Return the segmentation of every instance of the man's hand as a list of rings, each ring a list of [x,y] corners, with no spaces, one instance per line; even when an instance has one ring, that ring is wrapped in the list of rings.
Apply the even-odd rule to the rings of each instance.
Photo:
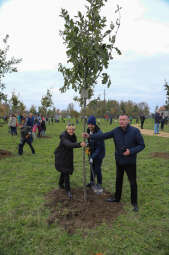
[[[89,134],[87,133],[82,133],[82,137],[85,138],[89,138]]]
[[[86,147],[86,143],[85,142],[81,142],[80,145],[82,147]]]
[[[130,150],[129,149],[125,149],[127,150],[122,154],[125,156],[129,156],[130,154]]]

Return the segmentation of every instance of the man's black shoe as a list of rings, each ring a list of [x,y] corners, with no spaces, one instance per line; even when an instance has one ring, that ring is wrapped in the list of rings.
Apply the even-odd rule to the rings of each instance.
[[[134,212],[138,212],[139,209],[138,208],[137,204],[135,205],[133,205],[133,210]]]
[[[106,202],[120,202],[120,201],[112,197],[111,197],[107,199],[106,198]]]

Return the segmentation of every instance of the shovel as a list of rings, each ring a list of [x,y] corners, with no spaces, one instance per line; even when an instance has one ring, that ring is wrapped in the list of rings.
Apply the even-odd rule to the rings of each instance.
[[[94,192],[97,193],[97,187],[95,183],[95,176],[93,168],[93,163],[90,162],[90,160],[89,158],[90,170],[93,177],[93,185],[91,187]]]

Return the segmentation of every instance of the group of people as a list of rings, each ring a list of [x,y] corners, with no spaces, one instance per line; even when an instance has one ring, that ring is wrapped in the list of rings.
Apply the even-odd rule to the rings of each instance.
[[[164,129],[164,125],[166,121],[166,118],[162,112],[161,115],[158,109],[155,113],[154,118],[154,134],[159,134],[159,131],[160,127],[162,131]],[[160,126],[161,123],[161,128]]]
[[[154,118],[154,134],[159,134],[159,129],[164,130],[164,126],[166,122],[167,125],[167,118],[162,111],[162,113],[158,112],[160,111],[158,109],[155,113]],[[142,113],[140,116],[141,129],[143,129],[144,123],[146,118],[144,114]]]
[[[25,113],[22,115],[20,114],[16,116],[15,114],[11,114],[8,121],[9,132],[10,132],[12,136],[15,135],[17,135],[17,128],[23,126],[31,126],[32,128],[32,132],[34,139],[36,136],[36,131],[38,130],[37,136],[39,137],[45,135],[46,127],[46,121],[45,117],[39,115],[35,116],[34,117],[32,113],[30,113],[28,115]]]
[[[100,194],[103,190],[102,185],[102,172],[101,167],[103,159],[105,156],[105,147],[104,140],[106,139],[113,138],[115,146],[116,175],[116,187],[115,194],[111,197],[106,200],[106,202],[114,202],[118,203],[121,199],[123,180],[124,172],[126,172],[129,180],[131,191],[131,203],[135,212],[138,211],[137,191],[136,170],[136,161],[137,153],[143,150],[145,146],[143,138],[138,128],[136,128],[130,125],[130,121],[128,116],[124,114],[119,116],[119,127],[115,128],[109,132],[103,133],[97,124],[95,116],[90,116],[87,121],[88,127],[87,132],[82,134],[82,137],[88,141],[78,142],[75,133],[75,126],[72,124],[67,125],[66,129],[60,136],[60,142],[58,146],[55,151],[55,167],[60,173],[59,184],[59,188],[65,189],[70,200],[72,196],[70,185],[70,176],[73,172],[74,169],[73,164],[73,149],[83,147],[89,146],[89,162],[91,166],[90,181],[87,185],[88,188],[95,186],[96,192],[97,190]],[[95,185],[95,176],[97,180],[97,184]]]
[[[72,196],[70,185],[70,175],[74,172],[73,159],[73,149],[78,148],[85,147],[88,153],[90,168],[90,181],[86,186],[93,189],[97,193],[99,194],[103,192],[102,183],[102,163],[105,156],[105,144],[103,140],[113,138],[115,146],[116,177],[116,183],[115,194],[106,200],[108,202],[120,202],[121,198],[123,181],[124,172],[126,172],[130,184],[131,194],[131,202],[134,211],[138,211],[137,189],[136,172],[136,161],[137,153],[143,150],[145,146],[143,138],[138,128],[131,126],[130,118],[125,114],[119,115],[119,126],[108,132],[103,133],[98,125],[97,125],[95,116],[90,116],[87,120],[88,127],[87,132],[82,134],[83,140],[82,142],[77,142],[77,138],[75,132],[75,128],[74,124],[68,124],[65,131],[60,136],[60,141],[59,145],[55,150],[55,167],[60,173],[59,183],[59,188],[65,189],[68,196],[71,200]],[[23,148],[26,142],[28,144],[33,154],[35,154],[35,150],[32,144],[33,140],[36,136],[36,129],[38,129],[38,136],[44,135],[46,129],[45,118],[40,116],[34,117],[32,113],[28,115],[18,116],[18,118],[13,114],[10,116],[8,124],[10,128],[11,135],[17,135],[17,126],[19,126],[21,131],[21,139],[18,148],[18,152],[21,156],[23,153]],[[157,110],[154,117],[155,122],[154,127],[154,134],[159,134],[159,126],[161,122],[161,129],[163,130],[165,118]],[[142,130],[145,118],[146,117],[142,114],[140,117],[141,125]]]
[[[8,125],[11,135],[17,135],[17,127],[21,128],[20,129],[21,137],[20,142],[18,146],[18,151],[19,155],[22,155],[23,153],[23,148],[26,142],[28,144],[33,154],[35,154],[35,151],[32,145],[33,139],[37,138],[36,137],[36,136],[40,137],[45,135],[46,129],[46,120],[44,116],[37,115],[35,116],[30,112],[29,114],[23,113],[25,114],[20,114],[16,116],[15,114],[11,114],[11,115],[9,118]]]

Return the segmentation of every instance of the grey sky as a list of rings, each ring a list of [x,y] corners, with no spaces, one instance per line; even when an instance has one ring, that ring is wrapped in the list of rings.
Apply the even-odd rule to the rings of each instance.
[[[66,55],[62,40],[59,36],[59,29],[62,29],[63,23],[59,15],[61,8],[66,8],[72,16],[76,14],[77,10],[83,10],[86,0],[73,0],[68,2],[67,0],[52,0],[48,1],[42,0],[14,0],[4,1],[0,0],[0,24],[3,24],[0,30],[0,36],[4,36],[6,32],[9,34],[10,54],[16,57],[22,57],[23,61],[19,68],[18,73],[8,75],[5,79],[6,87],[6,91],[10,97],[13,90],[19,95],[21,100],[26,104],[28,108],[33,104],[37,106],[40,105],[41,96],[45,94],[47,89],[52,89],[53,93],[53,100],[56,107],[62,109],[66,108],[68,104],[72,102],[74,93],[71,91],[65,94],[60,94],[59,89],[63,84],[63,78],[57,71],[58,62],[66,63]],[[105,86],[107,99],[124,100],[131,100],[135,102],[140,102],[144,101],[148,103],[153,112],[155,107],[163,105],[165,101],[164,79],[169,80],[169,1],[161,0],[132,0],[128,1],[124,0],[114,1],[108,0],[104,12],[109,22],[111,20],[113,9],[112,1],[120,4],[123,8],[121,13],[122,17],[120,30],[118,36],[117,45],[122,52],[122,56],[115,56],[109,67],[108,71],[111,77],[112,85],[108,90]],[[104,87],[97,84],[95,91],[95,97],[100,95],[103,99]],[[77,109],[79,106],[74,103]]]

